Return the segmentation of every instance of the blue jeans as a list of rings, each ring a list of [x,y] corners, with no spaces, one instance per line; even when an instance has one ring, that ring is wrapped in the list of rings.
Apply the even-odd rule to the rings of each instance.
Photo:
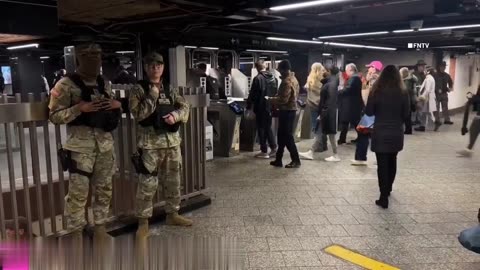
[[[359,133],[357,131],[358,135],[356,146],[355,159],[355,160],[362,161],[367,161],[367,157],[368,149],[369,145],[370,135]]]

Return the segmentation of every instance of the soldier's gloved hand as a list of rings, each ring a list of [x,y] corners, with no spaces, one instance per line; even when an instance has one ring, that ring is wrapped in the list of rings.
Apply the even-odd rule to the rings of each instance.
[[[168,115],[163,116],[164,119],[167,124],[172,125],[176,123],[176,119],[175,118],[172,114],[168,114]]]
[[[81,101],[78,105],[79,106],[79,110],[84,113],[93,112],[101,110],[103,106],[101,102],[96,101],[90,102]]]
[[[468,128],[466,127],[462,127],[461,133],[463,134],[461,135],[464,135],[468,133]]]

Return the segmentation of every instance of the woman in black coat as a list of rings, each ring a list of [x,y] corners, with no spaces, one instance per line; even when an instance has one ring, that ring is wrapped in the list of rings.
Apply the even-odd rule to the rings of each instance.
[[[339,79],[338,75],[339,71],[335,66],[329,71],[330,75],[322,81],[323,85],[320,95],[319,114],[320,114],[322,129],[323,134],[327,135],[330,141],[331,147],[334,155],[324,160],[331,162],[337,162],[341,161],[337,154],[337,146],[335,138],[336,133],[337,129],[337,99],[338,93]]]
[[[404,86],[398,69],[394,65],[389,65],[382,72],[378,80],[374,85],[370,94],[365,112],[369,116],[375,116],[375,122],[372,135],[372,151],[376,153],[378,167],[377,171],[380,190],[380,199],[376,201],[377,205],[387,209],[389,202],[388,198],[392,190],[393,183],[395,179],[397,167],[397,153],[403,150],[404,142],[404,131],[403,127],[410,114],[410,108],[408,94]]]

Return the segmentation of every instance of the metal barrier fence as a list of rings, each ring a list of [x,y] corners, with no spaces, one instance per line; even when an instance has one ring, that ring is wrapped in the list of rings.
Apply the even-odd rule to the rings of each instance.
[[[0,196],[0,237],[5,240],[7,228],[15,232],[15,238],[19,237],[19,230],[24,229],[28,238],[35,236],[47,236],[61,232],[66,226],[63,214],[64,198],[68,189],[68,173],[64,173],[57,157],[57,151],[66,137],[66,127],[54,125],[48,121],[47,97],[43,95],[38,99],[32,94],[28,94],[28,102],[22,102],[20,94],[14,97],[0,96],[0,125],[3,129],[0,139]],[[189,121],[180,130],[183,139],[182,148],[183,159],[182,192],[182,199],[186,200],[201,193],[206,188],[205,155],[205,125],[207,108],[209,104],[209,97],[202,88],[191,89],[181,88],[180,92],[191,106]],[[131,115],[124,113],[118,128],[114,133],[117,168],[113,181],[113,195],[111,204],[110,221],[133,214],[137,178],[130,160],[131,155],[136,151],[136,143],[135,122]],[[129,85],[112,85],[117,97],[128,97]],[[164,205],[163,192],[159,191],[154,200],[154,206]],[[90,194],[86,219],[91,223],[93,218],[90,206],[92,198]]]

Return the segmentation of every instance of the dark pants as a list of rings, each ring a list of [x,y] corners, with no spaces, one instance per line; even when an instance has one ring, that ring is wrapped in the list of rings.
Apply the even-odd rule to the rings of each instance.
[[[412,119],[412,112],[411,110],[408,118],[405,122],[405,133],[412,133],[412,124],[413,126]]]
[[[340,133],[339,142],[342,143],[346,143],[347,134],[349,130],[350,126],[350,123],[348,122],[342,122],[338,125],[340,125]]]
[[[449,93],[445,92],[437,95],[437,108],[439,112],[440,110],[440,105],[444,119],[445,122],[450,122],[450,118],[448,106],[449,99],[448,94]],[[441,121],[439,116],[436,120],[439,122]]]
[[[367,161],[367,156],[369,144],[370,136],[371,135],[359,133],[357,132],[358,135],[357,139],[355,156],[355,160],[362,161]]]
[[[277,148],[277,144],[274,137],[271,126],[272,126],[272,118],[270,114],[266,112],[262,114],[260,114],[260,113],[256,115],[256,126],[260,143],[262,153],[267,153],[268,149],[268,145],[273,151]]]
[[[379,185],[381,195],[386,196],[392,191],[392,187],[396,176],[397,166],[397,153],[376,153],[378,169],[377,170]]]
[[[294,137],[293,135],[294,123],[296,115],[296,111],[279,111],[279,123],[277,135],[278,139],[278,148],[276,156],[276,161],[282,161],[283,156],[285,147],[287,147],[291,157],[292,161],[296,162],[300,162],[298,151],[296,147]]]

